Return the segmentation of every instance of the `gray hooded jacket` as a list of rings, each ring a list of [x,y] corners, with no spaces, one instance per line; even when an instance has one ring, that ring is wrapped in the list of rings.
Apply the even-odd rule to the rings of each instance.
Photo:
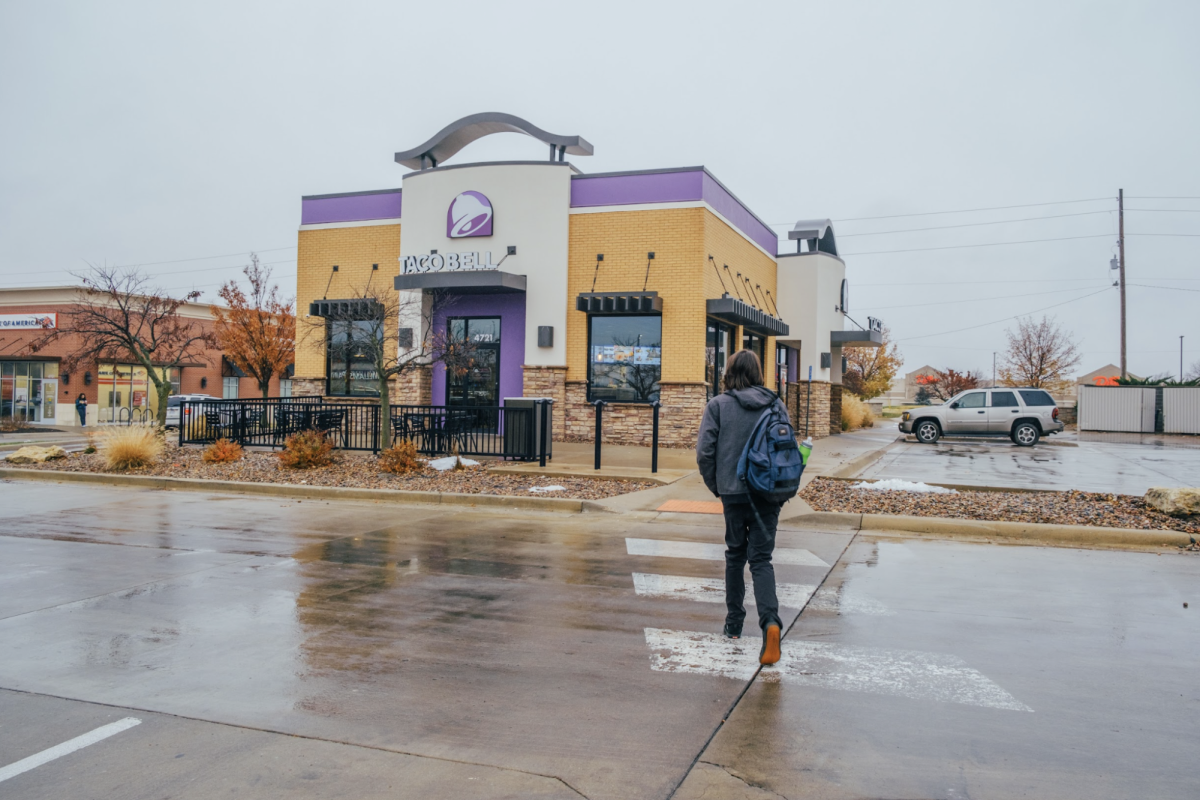
[[[743,450],[759,418],[767,407],[778,400],[778,395],[763,386],[755,386],[742,390],[729,390],[714,398],[707,404],[698,436],[697,461],[700,473],[710,491],[728,503],[749,501],[749,489],[737,476],[737,466]]]

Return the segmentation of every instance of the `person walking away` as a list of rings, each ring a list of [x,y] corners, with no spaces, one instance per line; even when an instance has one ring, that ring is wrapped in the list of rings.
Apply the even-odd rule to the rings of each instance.
[[[759,625],[763,632],[763,644],[759,663],[772,665],[780,659],[780,640],[782,632],[772,559],[778,519],[782,503],[769,495],[752,494],[752,489],[739,474],[739,464],[766,410],[774,408],[791,431],[786,409],[776,394],[764,386],[761,363],[752,351],[740,350],[729,360],[723,380],[725,391],[707,403],[698,437],[697,462],[704,483],[722,502],[726,528],[726,567],[725,576],[727,613],[724,629],[725,637],[740,639],[746,612],[744,606],[745,592],[744,567],[749,562]]]
[[[78,396],[75,402],[75,408],[79,417],[81,427],[86,427],[86,417],[87,403],[85,394],[81,392]]]

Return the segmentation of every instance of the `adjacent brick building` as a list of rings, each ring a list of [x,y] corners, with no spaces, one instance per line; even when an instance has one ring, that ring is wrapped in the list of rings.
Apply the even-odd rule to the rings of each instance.
[[[73,375],[65,372],[60,364],[75,346],[68,336],[34,354],[27,345],[43,335],[45,328],[64,326],[79,289],[73,286],[0,289],[0,417],[15,416],[30,422],[64,427],[79,426],[74,403],[81,392],[87,401],[86,419],[89,425],[153,419],[158,397],[145,369],[129,360],[80,366]],[[203,357],[189,362],[172,373],[173,394],[205,394],[217,397],[261,397],[256,380],[244,376],[216,350],[206,350]],[[214,324],[210,304],[188,303],[178,312],[206,327]],[[271,396],[291,393],[291,381],[273,377],[270,387]]]

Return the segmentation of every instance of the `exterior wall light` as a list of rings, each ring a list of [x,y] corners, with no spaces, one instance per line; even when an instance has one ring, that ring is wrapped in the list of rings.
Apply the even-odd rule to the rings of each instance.
[[[92,382],[92,375],[90,371],[86,371],[84,375],[84,384],[89,386]]]
[[[200,386],[202,389],[207,387],[207,376],[201,376]]]
[[[61,376],[62,382],[64,386],[69,385],[70,377],[69,373],[64,372]]]

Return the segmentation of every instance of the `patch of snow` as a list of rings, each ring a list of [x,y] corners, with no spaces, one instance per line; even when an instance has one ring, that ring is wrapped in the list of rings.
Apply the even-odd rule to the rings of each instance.
[[[439,471],[446,471],[454,468],[456,459],[453,455],[428,461],[427,465],[432,468]],[[480,462],[465,458],[460,458],[464,466],[478,466]]]
[[[536,493],[542,493],[560,491],[565,491],[566,487],[558,485],[551,485],[553,486],[530,487],[528,491]]]
[[[878,491],[902,491],[920,493],[947,494],[958,494],[956,490],[938,486],[933,486],[920,482],[913,482],[897,479],[887,479],[872,483],[862,482],[851,485],[850,489],[860,489]]]

